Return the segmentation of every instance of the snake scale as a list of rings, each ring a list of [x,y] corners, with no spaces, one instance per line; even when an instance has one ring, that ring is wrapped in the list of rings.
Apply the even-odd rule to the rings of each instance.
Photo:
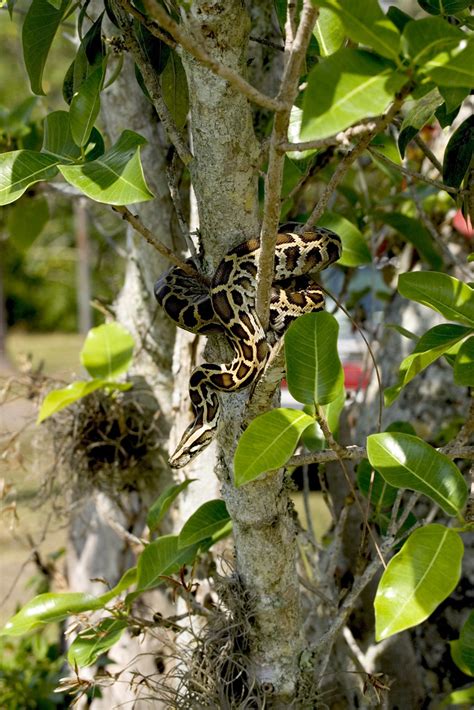
[[[174,266],[159,278],[155,286],[155,298],[170,318],[181,328],[198,334],[221,333],[226,337],[235,355],[229,364],[204,363],[193,370],[188,388],[195,418],[185,431],[177,448],[170,458],[170,465],[176,468],[186,465],[206,447],[214,437],[219,422],[219,403],[217,391],[235,392],[253,383],[263,371],[268,357],[268,350],[266,336],[255,312],[256,277],[260,248],[260,239],[249,239],[229,251],[220,262],[208,286],[195,280],[178,267]],[[341,240],[335,233],[325,228],[316,228],[302,233],[282,232],[278,234],[275,255],[275,266],[270,308],[270,328],[279,339],[290,323],[301,314],[324,309],[323,291],[311,280],[310,275],[323,269],[339,259],[341,252]]]

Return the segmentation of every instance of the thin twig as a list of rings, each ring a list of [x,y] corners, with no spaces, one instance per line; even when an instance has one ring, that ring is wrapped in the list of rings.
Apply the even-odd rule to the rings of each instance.
[[[369,146],[368,151],[377,158],[377,159],[386,164],[390,167],[407,176],[409,176],[438,188],[452,194],[458,194],[460,189],[451,187],[437,180],[430,178],[425,175],[402,166],[392,161],[379,151]]]
[[[321,149],[333,146],[342,145],[348,145],[350,140],[360,137],[377,129],[380,122],[379,120],[372,120],[374,121],[361,123],[351,127],[343,131],[326,138],[293,143],[289,142],[284,142],[280,144],[279,148],[286,152],[302,152],[313,149]]]
[[[168,138],[175,148],[179,156],[186,166],[194,158],[182,134],[179,130],[163,98],[159,76],[151,66],[143,49],[137,39],[133,25],[130,19],[121,4],[122,0],[117,0],[113,7],[116,18],[122,31],[126,46],[130,52],[140,71],[154,107],[166,131]]]
[[[340,458],[347,460],[360,460],[367,457],[367,451],[365,447],[359,446],[353,446],[341,447],[338,443],[338,448],[337,452],[331,449],[325,449],[321,451],[304,454],[295,455],[291,457],[285,465],[287,467],[294,467],[316,463],[326,463],[336,461]],[[474,446],[459,446],[452,448],[446,446],[436,450],[452,459],[474,460]]]
[[[261,235],[261,247],[259,260],[256,305],[256,311],[264,329],[268,327],[270,294],[274,272],[274,255],[280,215],[280,200],[285,154],[279,147],[287,138],[291,109],[298,90],[298,83],[304,59],[318,13],[310,0],[304,0],[299,24],[284,71],[277,98],[282,108],[276,112],[270,141],[268,167],[265,182],[265,194]]]
[[[122,215],[122,218],[130,224],[139,234],[145,238],[147,242],[153,246],[157,251],[190,276],[203,283],[208,284],[207,279],[190,265],[174,254],[168,247],[158,240],[153,234],[140,220],[137,215],[134,215],[126,206],[113,206],[112,209]]]
[[[425,143],[418,133],[414,139],[414,141],[422,151],[424,154],[432,164],[439,172],[442,176],[443,170],[443,166],[426,143]]]
[[[280,101],[272,98],[259,91],[249,83],[237,72],[231,68],[220,63],[211,57],[204,48],[205,40],[203,36],[192,36],[184,30],[170,17],[162,6],[155,0],[144,0],[144,4],[150,16],[154,18],[163,29],[167,31],[180,46],[211,71],[227,81],[235,89],[247,97],[252,102],[270,110],[278,110],[282,108]]]
[[[365,150],[369,145],[375,136],[384,130],[392,121],[400,109],[412,88],[411,82],[408,82],[400,91],[397,95],[390,108],[384,116],[377,122],[375,127],[366,134],[361,139],[351,151],[344,156],[322,194],[316,206],[310,215],[303,229],[310,229],[316,224],[324,212],[331,196],[349,169],[352,164]]]

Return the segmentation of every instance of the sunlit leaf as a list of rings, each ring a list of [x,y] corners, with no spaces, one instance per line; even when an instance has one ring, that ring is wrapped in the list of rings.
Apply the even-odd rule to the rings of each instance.
[[[380,641],[408,628],[415,626],[428,618],[438,605],[450,595],[459,581],[464,548],[461,538],[456,532],[438,524],[430,524],[412,533],[398,554],[393,557],[383,574],[378,587],[374,604],[376,617],[376,639]]]
[[[170,575],[178,571],[182,566],[192,563],[197,553],[199,545],[194,545],[184,548],[179,548],[177,535],[167,535],[161,537],[147,545],[139,557],[137,567],[138,572],[137,585],[137,592],[142,592],[160,585],[163,581],[163,575]],[[137,596],[135,592],[131,597]]]
[[[326,227],[334,231],[340,236],[343,248],[341,257],[338,261],[338,265],[352,267],[370,263],[372,259],[370,251],[365,239],[357,227],[351,222],[345,218],[335,213],[326,211],[318,222],[318,226]]]
[[[285,352],[288,389],[293,397],[298,401],[305,404],[327,404],[338,397],[343,387],[344,376],[337,350],[337,340],[339,327],[335,318],[327,312],[321,312],[305,314],[292,323],[285,334]]]
[[[439,54],[442,50],[451,49],[459,45],[460,42],[465,39],[465,34],[459,29],[447,23],[440,18],[434,17],[429,17],[411,21],[406,24],[402,36],[402,46],[405,52],[411,59],[413,64],[424,68],[426,64],[427,60]]]
[[[345,31],[344,26],[339,16],[328,8],[320,7],[319,14],[313,32],[318,44],[319,52],[322,57],[328,56],[338,50],[341,46],[345,37]]]
[[[454,516],[461,512],[466,502],[468,494],[467,486],[463,477],[459,470],[447,456],[439,452],[418,437],[403,433],[391,432],[370,435],[367,439],[367,454],[371,464],[389,484],[397,488],[405,488],[423,493],[435,502],[449,515]]]
[[[449,51],[447,50],[434,57],[427,62],[424,69],[431,79],[441,85],[445,85],[451,87],[466,87],[468,90],[472,85],[474,58],[474,43],[471,38],[466,47],[464,45],[465,39],[456,52]]]
[[[231,520],[224,501],[219,499],[206,502],[202,505],[188,518],[180,532],[178,542],[179,548],[184,548],[212,537],[224,529],[230,529]]]
[[[90,329],[81,351],[81,362],[91,377],[100,378],[111,380],[125,373],[129,368],[133,358],[134,340],[128,330],[118,323],[112,322]]]
[[[72,383],[66,387],[49,392],[44,399],[41,405],[36,424],[40,423],[49,417],[76,402],[91,393],[99,389],[104,387],[106,383],[106,379],[94,379],[87,381],[77,381]]]
[[[8,204],[18,199],[32,185],[40,181],[52,179],[58,172],[57,168],[59,161],[56,157],[29,150],[18,150],[12,152],[0,153],[0,206]]]
[[[151,531],[155,530],[178,495],[197,479],[188,479],[179,484],[174,484],[166,489],[155,501],[150,508],[147,517],[147,524],[150,530]]]
[[[44,95],[42,84],[43,73],[49,51],[56,32],[65,13],[70,4],[70,0],[62,0],[59,7],[55,7],[47,0],[32,0],[24,20],[22,32],[23,55],[33,93]]]
[[[442,104],[444,99],[437,88],[435,88],[416,101],[406,115],[400,128],[398,143],[401,155],[404,156],[406,148],[409,143],[418,133],[420,129],[433,119],[435,110]]]
[[[463,326],[451,324],[442,324],[432,328],[421,337],[412,353],[403,360],[400,366],[399,375],[397,384],[385,390],[384,394],[386,406],[391,406],[402,390],[414,377],[440,357],[446,354],[453,354],[457,352],[460,343],[473,331]]]
[[[99,158],[81,165],[60,166],[60,170],[67,181],[93,200],[110,204],[121,205],[150,200],[153,196],[145,182],[139,155],[140,146],[146,142],[144,138],[131,131],[125,130],[115,144]]]
[[[235,485],[239,486],[254,480],[263,473],[278,469],[286,463],[293,453],[297,443],[303,431],[315,421],[312,417],[298,410],[279,408],[265,413],[255,418],[241,436],[236,451],[234,459]]]
[[[439,705],[439,708],[443,708],[460,707],[464,710],[468,710],[474,703],[474,685],[453,691],[443,698]]]
[[[440,313],[446,318],[473,327],[474,323],[474,291],[471,287],[455,278],[442,273],[434,272],[413,272],[403,274],[399,277],[398,288],[400,294],[407,298],[418,302]]]
[[[454,366],[454,379],[457,384],[464,386],[474,387],[474,336],[470,336],[461,346],[457,354]]]
[[[342,48],[316,65],[311,71],[308,77],[308,85],[304,93],[301,138],[307,140],[324,138],[343,130],[362,118],[377,116],[384,112],[390,102],[407,79],[394,70],[392,63],[363,50],[348,48]]]
[[[96,626],[88,628],[77,635],[70,647],[68,653],[68,661],[72,667],[86,667],[95,663],[99,656],[105,653],[121,638],[123,631],[127,628],[128,624],[127,620],[108,617],[99,621]]]

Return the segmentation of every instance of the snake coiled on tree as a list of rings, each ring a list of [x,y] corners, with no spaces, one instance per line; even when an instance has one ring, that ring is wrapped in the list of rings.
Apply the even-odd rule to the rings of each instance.
[[[214,437],[219,422],[219,400],[216,391],[235,392],[255,382],[264,369],[268,356],[267,338],[255,311],[256,280],[261,241],[257,239],[249,239],[230,250],[220,262],[208,286],[191,277],[178,267],[173,267],[160,277],[155,286],[155,298],[171,319],[181,328],[198,334],[221,333],[226,337],[235,355],[229,364],[204,363],[193,370],[188,388],[195,418],[185,431],[177,448],[170,458],[170,465],[177,468],[186,465],[206,447]],[[275,265],[271,296],[269,327],[277,337],[281,337],[291,322],[304,313],[322,310],[325,306],[322,290],[311,280],[311,274],[320,271],[339,259],[341,254],[341,241],[337,234],[325,228],[315,228],[301,233],[285,232],[278,234],[275,255]]]

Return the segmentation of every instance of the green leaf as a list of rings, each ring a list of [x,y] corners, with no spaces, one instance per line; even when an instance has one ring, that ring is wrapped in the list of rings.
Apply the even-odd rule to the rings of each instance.
[[[433,15],[452,15],[460,12],[472,4],[472,0],[418,0],[421,7],[427,12]]]
[[[470,675],[474,677],[474,611],[470,613],[468,618],[462,627],[459,639],[459,648],[461,659],[469,671]]]
[[[65,111],[56,111],[47,115],[44,121],[44,132],[42,152],[46,152],[62,159],[62,163],[64,160],[74,162],[80,157],[81,153],[79,146],[75,144],[72,135],[70,125],[69,113]]]
[[[391,63],[363,50],[343,48],[316,65],[311,71],[308,77],[308,85],[304,94],[301,136],[302,140],[310,140],[324,138],[345,129],[355,122],[363,118],[377,116],[381,114],[405,81],[405,77],[395,72]]]
[[[461,104],[469,93],[469,90],[464,87],[452,87],[440,86],[439,90],[444,99],[446,111],[451,115],[453,115],[455,109],[459,109]],[[438,118],[439,109],[436,113]],[[441,124],[443,128],[447,126]],[[457,113],[453,116],[457,115]]]
[[[394,5],[388,7],[387,16],[400,32],[403,32],[404,28],[408,22],[412,21],[413,18],[405,12],[401,10]]]
[[[137,584],[137,591],[130,597],[135,597],[138,592],[142,592],[160,585],[164,581],[161,577],[177,572],[182,566],[192,563],[198,551],[198,545],[194,545],[184,548],[179,548],[177,535],[167,535],[159,538],[146,546],[138,559],[137,569],[138,573]]]
[[[420,255],[428,264],[434,268],[441,268],[443,264],[443,259],[433,244],[433,238],[428,230],[419,220],[400,213],[395,212],[387,213],[377,212],[377,217],[381,219],[384,223],[390,226],[415,247]]]
[[[279,408],[265,413],[255,418],[243,433],[238,443],[234,459],[234,468],[235,474],[234,483],[238,487],[257,478],[260,474],[278,469],[286,463],[293,453],[297,443],[303,431],[315,421],[312,417],[298,410]]]
[[[163,71],[168,61],[171,52],[170,47],[163,42],[149,31],[142,23],[137,21],[135,27],[137,38],[148,63],[152,66],[156,74],[160,75]]]
[[[128,330],[118,323],[113,322],[90,329],[86,338],[80,354],[81,363],[91,377],[103,378],[109,380],[124,374],[130,366],[133,358],[134,340]]]
[[[330,212],[326,212],[318,222],[318,226],[326,227],[333,230],[340,236],[343,248],[341,257],[337,263],[342,266],[353,267],[372,262],[371,253],[363,236],[359,230],[347,219],[335,213]]]
[[[376,640],[380,641],[408,628],[415,626],[428,618],[438,605],[448,597],[455,588],[460,578],[462,557],[464,548],[461,538],[456,532],[438,524],[431,524],[412,533],[398,554],[393,557],[383,574],[378,587],[375,600],[376,630]]]
[[[49,217],[49,209],[47,200],[43,195],[33,197],[25,196],[16,202],[7,212],[7,226],[10,237],[14,241],[16,246],[21,249],[28,249],[39,235],[48,221]]]
[[[474,323],[474,291],[471,287],[455,278],[442,273],[434,272],[414,272],[402,274],[398,279],[398,290],[402,296],[418,302],[440,313],[446,318],[473,327]]]
[[[454,380],[458,385],[465,386],[474,387],[474,336],[470,336],[461,346],[457,354],[454,366]]]
[[[400,45],[400,35],[396,27],[382,11],[377,0],[321,0],[317,5],[331,9],[339,16],[349,37],[354,41],[375,49],[379,54],[390,59],[397,59]]]
[[[36,424],[39,424],[47,418],[67,407],[91,393],[99,389],[104,387],[107,381],[104,379],[94,379],[89,381],[77,381],[72,383],[65,388],[54,390],[48,393],[44,399],[40,408]]]
[[[173,117],[178,128],[182,128],[185,124],[189,107],[189,101],[186,75],[181,61],[176,53],[172,51],[160,78],[163,97],[167,107]]]
[[[90,74],[86,80],[81,85],[78,91],[73,96],[70,108],[70,123],[71,133],[74,141],[78,146],[82,147],[86,145],[89,139],[100,109],[100,94],[102,87],[105,70],[105,66],[100,66]]]
[[[471,38],[464,48],[464,39],[457,51],[444,51],[431,59],[425,65],[424,70],[429,76],[434,81],[440,85],[444,85],[451,88],[458,87],[465,87],[468,89],[472,86],[473,80],[474,50],[474,43]]]
[[[325,7],[321,7],[319,11],[319,15],[314,27],[313,34],[317,41],[320,55],[324,57],[334,53],[341,47],[345,37],[345,32],[343,23],[336,13]]]
[[[459,188],[470,166],[474,150],[474,115],[471,115],[458,127],[451,137],[446,147],[443,162],[443,180],[445,184],[452,187]]]
[[[338,397],[343,386],[344,376],[337,350],[337,340],[339,328],[337,321],[333,316],[325,312],[305,314],[292,323],[285,334],[285,344],[286,364],[288,388],[292,396],[298,401],[305,404],[327,404]]]
[[[454,48],[467,36],[459,29],[447,23],[440,18],[435,17],[431,17],[412,21],[407,23],[402,35],[402,48],[411,60],[413,65],[419,65],[422,70],[425,70],[427,61],[431,58],[438,55],[441,51]]]
[[[200,506],[187,520],[179,534],[178,544],[179,548],[184,548],[212,537],[220,532],[224,528],[229,529],[229,524],[231,520],[224,501],[216,499],[207,502]]]
[[[370,502],[378,509],[388,508],[392,506],[397,496],[397,488],[388,484],[376,470],[374,470],[367,459],[363,459],[357,467],[357,484],[360,491],[366,498],[370,498]]]
[[[146,142],[144,138],[129,130],[125,130],[121,135],[116,144],[109,149],[102,157],[84,164],[75,166],[60,166],[60,170],[66,180],[76,187],[93,200],[108,204],[121,205],[144,201],[152,199],[153,195],[149,190],[145,182],[139,155],[140,146]]]
[[[467,500],[468,492],[463,476],[453,462],[447,457],[416,436],[394,432],[369,435],[367,441],[367,453],[370,463],[390,485],[399,488],[405,488],[423,493],[434,501],[449,515],[454,516],[461,512]]]
[[[49,51],[56,32],[70,4],[70,0],[63,0],[58,8],[54,7],[48,0],[32,0],[24,20],[22,34],[23,56],[30,81],[32,92],[39,95],[44,95],[42,84],[43,73]]]
[[[441,708],[461,707],[465,710],[469,710],[474,703],[474,685],[453,691],[443,698],[439,706]]]
[[[156,529],[170,507],[179,494],[189,486],[195,479],[188,479],[179,484],[175,484],[167,488],[154,502],[150,508],[147,517],[147,524],[151,532]]]
[[[391,406],[403,388],[419,373],[440,357],[446,354],[453,354],[457,352],[459,345],[473,330],[462,326],[450,324],[442,324],[432,328],[421,337],[412,353],[403,360],[400,366],[399,375],[397,384],[385,390],[384,394],[386,407]]]
[[[52,156],[29,150],[19,150],[0,154],[0,206],[8,204],[18,199],[32,185],[40,181],[52,179],[57,173],[58,159]]]
[[[416,136],[420,129],[432,120],[436,109],[442,104],[444,99],[436,87],[416,101],[405,117],[401,125],[398,142],[400,152],[403,158],[407,146],[412,139]]]
[[[107,652],[121,637],[128,624],[127,620],[108,617],[99,621],[95,627],[88,628],[77,635],[70,647],[68,653],[68,661],[72,667],[86,667],[95,663],[99,656]]]

